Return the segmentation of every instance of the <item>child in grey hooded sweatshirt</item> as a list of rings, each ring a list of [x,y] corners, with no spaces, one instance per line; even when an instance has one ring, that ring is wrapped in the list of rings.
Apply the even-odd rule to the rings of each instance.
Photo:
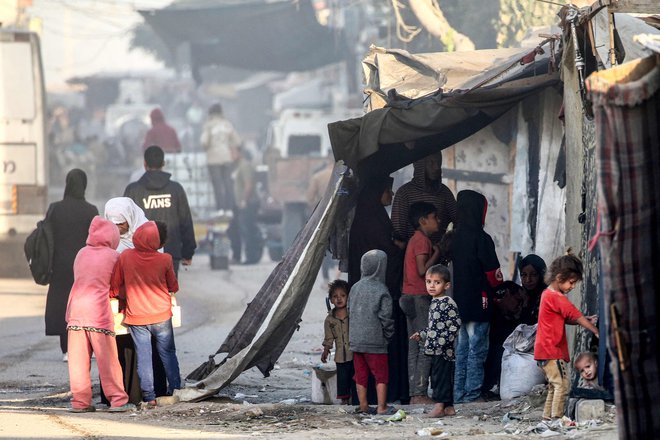
[[[359,403],[358,413],[374,413],[373,409],[368,406],[367,395],[367,387],[369,372],[375,377],[378,405],[376,412],[380,414],[394,414],[395,409],[386,405],[388,376],[388,343],[394,333],[394,322],[392,318],[392,301],[385,283],[387,260],[386,254],[380,250],[370,250],[361,257],[361,279],[351,289],[349,296],[349,343],[353,356],[356,385]]]

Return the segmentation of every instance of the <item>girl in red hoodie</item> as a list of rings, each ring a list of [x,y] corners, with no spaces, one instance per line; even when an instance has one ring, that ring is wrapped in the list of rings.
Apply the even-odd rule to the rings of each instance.
[[[70,412],[93,412],[96,408],[91,404],[92,394],[90,371],[91,355],[95,354],[100,378],[103,384],[104,391],[111,404],[110,411],[117,412],[135,409],[135,405],[128,403],[128,398],[123,386],[122,372],[118,359],[114,330],[114,321],[109,300],[110,282],[114,267],[119,257],[116,249],[119,243],[119,233],[117,227],[111,222],[96,215],[91,222],[85,247],[78,252],[74,262],[74,281],[69,297],[66,314],[69,358],[68,365],[72,398]]]
[[[138,228],[133,236],[134,249],[128,249],[121,254],[112,277],[111,288],[111,296],[118,296],[121,289],[125,289],[127,303],[124,322],[128,327],[136,348],[138,364],[138,372],[143,401],[149,406],[156,406],[156,397],[154,387],[151,338],[153,334],[159,355],[164,365],[168,383],[167,390],[168,395],[172,394],[174,389],[180,388],[181,382],[171,320],[171,293],[177,292],[179,288],[170,254],[158,252],[167,239],[166,223],[149,221]]]

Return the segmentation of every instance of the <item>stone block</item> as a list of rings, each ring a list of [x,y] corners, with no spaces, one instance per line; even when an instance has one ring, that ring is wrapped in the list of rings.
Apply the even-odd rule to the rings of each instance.
[[[576,413],[575,419],[578,423],[583,422],[589,420],[595,420],[602,419],[605,414],[605,402],[599,399],[591,400],[585,399],[581,399],[576,406],[575,415]]]

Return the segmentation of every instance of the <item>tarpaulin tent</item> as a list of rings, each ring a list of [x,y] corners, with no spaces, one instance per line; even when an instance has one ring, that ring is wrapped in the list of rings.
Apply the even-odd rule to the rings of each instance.
[[[228,384],[244,370],[257,366],[264,375],[268,374],[297,327],[328,244],[328,239],[337,222],[346,217],[355,192],[340,171],[343,167],[337,164],[333,179],[323,198],[281,262],[274,270],[217,352],[188,377],[193,380],[186,389],[176,392],[184,400],[197,400],[209,397]],[[471,91],[456,91],[443,95],[438,94],[418,100],[413,105],[376,111],[381,114],[380,121],[393,124],[408,121],[407,114],[416,115],[411,121],[419,121],[422,113],[443,119],[434,123],[422,124],[407,128],[410,138],[384,137],[394,143],[425,136],[430,139],[440,136],[444,146],[448,146],[468,136],[493,120],[528,95],[558,82],[557,73],[549,71],[549,55],[536,49],[524,49],[514,53],[507,50],[500,53],[501,64],[496,63],[474,75],[467,75],[459,84],[472,84],[475,88]],[[387,169],[395,170],[439,147],[437,143],[431,143],[425,150],[417,146],[412,151],[398,145],[384,145],[382,149],[393,156],[389,162],[385,160]],[[354,127],[356,119],[330,125],[331,140],[339,140],[337,128],[345,126]],[[337,145],[348,146],[349,142],[333,145],[335,156],[353,166],[349,156],[341,157],[343,150]],[[452,64],[447,62],[446,74],[452,82]],[[215,356],[226,352],[226,358],[216,365]],[[466,58],[479,57],[480,52],[469,53]]]
[[[196,0],[198,1],[177,2],[160,10],[145,10],[139,11],[147,23],[174,54],[182,43],[190,43],[190,58],[195,71],[201,66],[224,65],[250,70],[279,71],[285,72],[310,70],[342,60],[347,51],[345,42],[341,33],[322,25],[317,21],[314,10],[309,0],[294,2],[287,0]]]
[[[559,83],[559,73],[551,70],[551,52],[539,48],[532,48],[477,51],[446,54],[435,54],[432,64],[419,57],[406,56],[402,51],[385,51],[408,65],[409,70],[417,75],[437,75],[439,87],[445,86],[424,97],[412,99],[397,95],[394,88],[389,89],[388,107],[372,111],[359,118],[329,124],[329,133],[336,161],[343,161],[352,169],[363,175],[368,175],[368,170],[377,169],[389,173],[441,149],[448,147],[478,131],[495,120],[523,99],[545,88]]]

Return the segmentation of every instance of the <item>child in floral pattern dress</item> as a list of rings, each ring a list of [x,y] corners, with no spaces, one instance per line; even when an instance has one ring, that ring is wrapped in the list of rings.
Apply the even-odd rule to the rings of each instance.
[[[445,294],[450,288],[451,277],[449,269],[442,265],[434,265],[427,270],[425,277],[426,289],[432,299],[429,311],[427,328],[412,335],[411,339],[424,341],[424,354],[432,357],[431,380],[432,398],[435,403],[428,417],[454,416],[453,397],[455,362],[455,343],[461,324],[457,306],[453,299]]]

